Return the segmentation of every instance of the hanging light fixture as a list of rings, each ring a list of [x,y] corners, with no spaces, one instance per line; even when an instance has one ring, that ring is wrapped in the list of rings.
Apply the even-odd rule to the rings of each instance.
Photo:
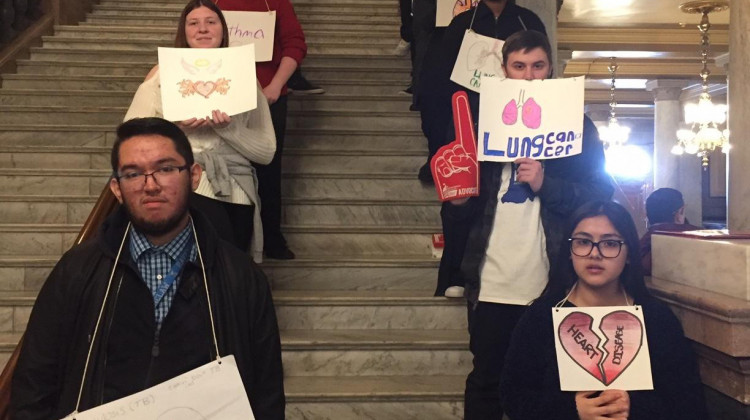
[[[685,105],[685,123],[676,133],[678,142],[672,149],[672,153],[677,154],[687,153],[701,156],[703,168],[708,167],[708,155],[717,148],[721,148],[722,152],[726,153],[729,149],[728,130],[719,130],[719,126],[726,123],[727,105],[714,105],[708,90],[708,78],[710,74],[708,67],[708,59],[710,43],[708,32],[711,26],[708,17],[711,12],[727,10],[729,6],[727,1],[693,1],[680,5],[680,9],[686,13],[701,13],[702,17],[698,28],[701,34],[701,61],[703,66],[700,74],[702,81],[702,90],[698,102]]]
[[[611,61],[608,67],[611,76],[610,99],[610,115],[608,125],[600,128],[600,138],[604,144],[605,150],[609,151],[622,145],[627,142],[630,134],[630,128],[625,126],[620,125],[616,117],[615,109],[617,105],[615,98],[615,90],[616,72],[618,68],[615,57],[611,57]]]

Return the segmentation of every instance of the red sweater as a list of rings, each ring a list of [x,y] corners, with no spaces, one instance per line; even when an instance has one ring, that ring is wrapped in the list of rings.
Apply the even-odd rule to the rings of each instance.
[[[230,11],[269,11],[268,7],[276,12],[276,20],[272,61],[256,63],[257,77],[262,87],[269,85],[279,68],[282,57],[290,57],[300,65],[307,52],[304,34],[295,13],[292,5],[289,0],[214,0],[220,9]],[[284,85],[281,94],[287,94],[287,89]]]

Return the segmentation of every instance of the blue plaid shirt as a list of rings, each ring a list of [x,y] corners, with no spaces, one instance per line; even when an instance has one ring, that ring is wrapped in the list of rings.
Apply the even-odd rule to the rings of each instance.
[[[136,262],[142,278],[153,295],[162,281],[169,273],[175,261],[189,244],[191,248],[188,260],[194,262],[197,252],[195,243],[192,239],[192,224],[189,223],[172,241],[161,246],[153,246],[146,237],[135,229],[131,229],[129,248],[131,254]],[[171,305],[179,284],[181,275],[178,276],[155,308],[155,318],[158,331]]]

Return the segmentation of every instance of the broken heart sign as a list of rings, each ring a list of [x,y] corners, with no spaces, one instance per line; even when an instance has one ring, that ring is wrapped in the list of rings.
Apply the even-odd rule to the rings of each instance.
[[[473,122],[467,92],[459,91],[454,94],[452,100],[453,115],[456,139],[452,142],[440,148],[432,158],[430,164],[433,177],[440,201],[445,201],[479,195],[479,170],[476,155],[476,141]]]
[[[573,308],[553,308],[553,316],[558,365],[560,376],[561,390],[568,391],[602,390],[609,388],[628,390],[653,389],[650,366],[650,360],[641,307],[619,307]]]

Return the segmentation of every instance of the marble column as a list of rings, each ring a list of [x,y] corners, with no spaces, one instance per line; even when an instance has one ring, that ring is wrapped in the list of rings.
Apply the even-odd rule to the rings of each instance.
[[[556,35],[557,31],[557,13],[558,11],[557,2],[546,0],[517,0],[516,4],[531,10],[538,15],[544,24],[553,51],[552,63],[557,63],[557,39]],[[557,75],[562,73],[556,72]]]
[[[654,114],[654,189],[667,187],[677,189],[681,191],[685,200],[687,217],[690,222],[700,226],[702,219],[702,204],[701,171],[700,160],[693,155],[678,156],[671,153],[671,149],[676,143],[676,132],[682,120],[682,104],[680,100],[682,89],[686,86],[686,82],[681,80],[652,80],[647,82],[646,88],[654,94],[655,109]]]
[[[747,137],[750,132],[750,103],[748,99],[750,95],[750,74],[748,70],[750,66],[750,52],[747,47],[750,36],[750,2],[744,1],[733,1],[729,10],[730,16],[729,44],[730,48],[728,83],[728,121],[732,148],[728,154],[727,185],[727,218],[729,230],[750,231],[750,183],[748,179],[747,172],[750,167],[750,143]]]

